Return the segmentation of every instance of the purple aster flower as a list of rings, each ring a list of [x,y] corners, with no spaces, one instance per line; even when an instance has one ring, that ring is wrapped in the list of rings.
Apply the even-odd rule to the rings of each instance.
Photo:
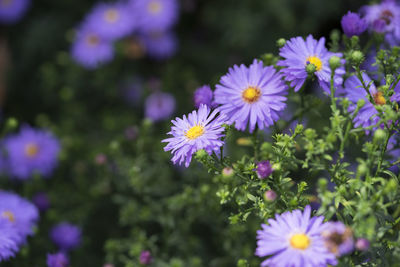
[[[134,30],[136,26],[136,21],[130,9],[126,7],[126,4],[116,2],[118,3],[100,3],[95,6],[89,14],[86,19],[86,23],[94,25],[95,29],[99,36],[108,40],[113,40],[121,38],[126,36]]]
[[[202,104],[206,105],[211,108],[212,107],[214,106],[213,99],[213,92],[210,87],[211,86],[205,85],[201,87],[200,87],[195,90],[193,100],[194,98],[194,105],[197,109]]]
[[[273,66],[264,67],[262,61],[254,60],[252,64],[248,67],[241,65],[230,68],[228,74],[221,77],[220,84],[216,84],[216,89],[214,93],[215,103],[221,105],[219,108],[222,113],[227,115],[231,123],[235,123],[235,127],[239,130],[244,131],[249,123],[249,131],[252,133],[257,125],[260,130],[271,125],[280,118],[279,116],[286,106],[285,101],[288,88],[282,80],[282,76],[276,72]]]
[[[21,19],[22,17],[26,12],[31,2],[30,0],[0,0],[0,23],[8,24],[12,24],[15,23]]]
[[[73,249],[80,245],[81,241],[81,229],[75,225],[71,224],[67,222],[62,222],[52,228],[50,233],[50,237],[51,239],[61,250],[66,251]]]
[[[364,6],[361,10],[362,13],[364,13],[364,17],[369,25],[370,29],[380,33],[393,33],[398,40],[400,37],[400,7],[393,1],[386,1],[379,4],[372,5],[368,6]]]
[[[357,239],[355,247],[357,248],[357,250],[361,251],[365,251],[369,249],[370,245],[370,243],[367,239],[363,238],[358,238],[360,239]]]
[[[130,6],[132,9],[132,13],[135,15],[138,22],[138,29],[142,32],[165,31],[169,29],[176,23],[178,16],[178,0],[130,0]]]
[[[271,256],[260,264],[262,267],[269,266],[284,267],[323,266],[327,266],[327,264],[336,265],[337,261],[335,255],[329,252],[324,245],[324,240],[321,234],[325,225],[323,222],[324,216],[310,218],[311,212],[310,206],[306,206],[303,212],[296,210],[290,212],[286,212],[280,215],[276,214],[274,219],[267,220],[270,225],[262,224],[262,230],[257,231],[257,244],[256,255],[260,257]]]
[[[19,249],[18,244],[20,237],[16,227],[14,227],[13,223],[8,220],[8,219],[1,217],[0,218],[0,262],[7,260],[11,257],[14,257],[15,253],[17,253]]]
[[[139,260],[140,264],[146,265],[150,264],[153,260],[152,255],[151,257],[151,252],[147,250],[143,251],[142,251],[140,255]]]
[[[145,116],[150,119],[154,121],[158,121],[166,119],[170,117],[173,113],[175,109],[175,99],[171,94],[167,93],[160,92],[156,92],[147,97],[147,98],[145,102]]]
[[[39,192],[33,196],[32,201],[39,210],[39,211],[43,212],[47,211],[50,207],[50,202],[49,198],[47,194],[43,192]]]
[[[266,160],[258,163],[257,164],[256,172],[258,176],[260,179],[264,179],[271,175],[273,171],[272,167],[269,161],[267,160]]]
[[[28,126],[23,126],[18,134],[11,135],[5,139],[3,144],[7,154],[6,161],[8,173],[14,178],[21,180],[27,180],[34,174],[38,174],[44,177],[49,177],[52,173],[58,163],[58,157],[60,150],[60,142],[54,135],[47,131],[40,129],[35,129]]]
[[[61,252],[57,252],[59,253],[51,254],[47,254],[47,266],[50,267],[65,267],[69,266],[69,261],[68,257],[65,253]]]
[[[343,31],[348,37],[351,37],[355,35],[358,36],[362,34],[367,28],[367,23],[365,19],[361,18],[360,18],[359,14],[355,13],[349,11],[347,14],[342,17],[341,23]]]
[[[343,57],[341,53],[335,53],[329,52],[325,46],[325,38],[322,38],[318,41],[313,38],[310,34],[305,41],[302,37],[292,38],[286,42],[285,46],[280,49],[280,56],[285,59],[278,61],[277,65],[284,67],[281,71],[286,79],[290,84],[294,88],[295,92],[299,91],[306,80],[308,76],[307,70],[306,69],[309,64],[314,64],[316,72],[314,73],[317,78],[320,86],[330,95],[330,90],[331,70],[329,64],[329,59],[333,56]],[[342,60],[342,66],[335,70],[334,81],[335,86],[340,86],[343,81],[342,77],[345,73],[344,66],[344,60]]]
[[[218,110],[214,110],[210,115],[210,109],[205,105],[201,105],[198,111],[194,111],[186,117],[184,114],[183,119],[179,118],[172,120],[173,126],[168,134],[173,136],[167,139],[161,140],[168,143],[164,150],[169,151],[174,155],[172,159],[173,163],[181,165],[184,161],[187,168],[191,161],[193,154],[199,150],[204,149],[209,155],[213,152],[218,154],[220,148],[224,143],[221,139],[224,135],[224,129],[223,125],[226,121],[226,117],[222,115],[217,116]]]
[[[178,45],[177,39],[174,33],[170,31],[165,32],[157,31],[150,32],[140,35],[139,37],[145,48],[147,55],[151,58],[158,60],[162,60],[170,58],[176,53]]]
[[[363,87],[361,81],[354,75],[346,79],[344,86],[345,91],[345,95],[352,103],[349,108],[349,111],[352,112],[357,108],[357,102],[361,99],[365,99],[365,104],[359,111],[357,115],[354,120],[354,127],[366,127],[377,124],[379,121],[378,113],[376,109],[372,103],[368,99],[367,93]],[[371,94],[374,98],[374,100],[377,105],[381,105],[387,103],[381,92],[376,89],[375,84],[370,82],[373,81],[369,78],[367,74],[363,73],[362,74],[363,79],[366,85],[370,84],[369,90]]]
[[[390,100],[393,102],[400,102],[400,82],[392,89],[394,90],[394,94],[391,96]],[[393,84],[392,85],[393,87]]]
[[[88,69],[94,69],[98,67],[102,64],[106,63],[112,60],[114,56],[114,51],[112,43],[104,38],[100,37],[95,26],[88,24],[83,24],[76,34],[76,37],[71,49],[71,55],[74,60],[79,64]]]
[[[343,222],[326,222],[323,232],[322,230],[322,235],[325,241],[325,245],[329,251],[337,256],[342,256],[346,254],[351,253],[354,249],[354,242],[353,235],[351,229],[342,223]]]
[[[4,191],[0,191],[0,217],[7,220],[14,225],[19,235],[18,243],[24,243],[27,235],[33,235],[33,228],[36,224],[39,218],[39,212],[37,208],[31,203],[27,200],[13,193],[6,192]]]

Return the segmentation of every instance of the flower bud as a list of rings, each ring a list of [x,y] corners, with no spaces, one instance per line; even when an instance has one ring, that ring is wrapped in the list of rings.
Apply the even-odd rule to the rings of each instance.
[[[295,129],[295,134],[301,134],[303,132],[304,126],[302,124],[298,124]]]
[[[386,133],[385,131],[381,129],[377,129],[374,134],[374,141],[376,142],[380,142],[384,141],[386,137]]]
[[[269,190],[265,192],[264,195],[264,199],[269,202],[271,202],[275,201],[275,200],[277,196],[276,192],[272,190]]]
[[[364,163],[362,163],[358,165],[357,170],[357,176],[363,176],[368,172],[368,168],[366,164]]]
[[[6,121],[6,128],[10,130],[11,130],[15,129],[18,125],[18,120],[12,117],[10,118]]]
[[[336,56],[332,56],[329,60],[329,64],[332,71],[333,71],[340,67],[341,63],[341,61],[340,57]]]
[[[358,50],[351,52],[351,59],[352,63],[356,65],[357,66],[359,66],[364,60],[364,56],[362,52]]]
[[[279,47],[277,48],[282,48],[284,45],[285,47],[286,41],[284,38],[281,38],[277,40],[276,45]]]
[[[147,265],[149,265],[153,260],[152,255],[151,257],[151,252],[147,250],[143,251],[142,251],[140,255],[139,260],[140,264]]]
[[[222,175],[224,178],[228,178],[233,176],[234,172],[234,170],[230,167],[225,167],[222,171]]]
[[[257,166],[256,170],[257,174],[260,179],[264,179],[271,175],[273,171],[272,167],[269,161],[262,161],[258,163],[257,162]]]
[[[357,238],[356,244],[356,246],[355,244],[357,250],[361,251],[365,251],[369,249],[370,245],[370,243],[367,239],[363,238],[359,238],[358,240]]]
[[[311,64],[307,64],[306,69],[307,73],[310,75],[312,75],[316,72],[317,68],[314,64],[310,63]]]

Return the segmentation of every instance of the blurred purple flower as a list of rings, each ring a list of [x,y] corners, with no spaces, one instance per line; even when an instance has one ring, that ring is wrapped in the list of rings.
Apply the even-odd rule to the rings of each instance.
[[[47,131],[39,129],[32,128],[28,126],[23,126],[18,134],[11,135],[5,138],[3,145],[7,153],[6,162],[6,167],[7,171],[13,178],[21,180],[26,180],[36,173],[44,177],[49,177],[52,173],[58,163],[58,156],[61,148],[59,140],[54,135]]]
[[[342,256],[346,254],[351,253],[354,249],[354,242],[353,235],[351,229],[339,221],[335,222],[327,222],[322,233],[323,239],[324,237],[326,247],[334,254],[337,256]]]
[[[370,243],[367,239],[363,238],[358,238],[360,239],[357,239],[355,247],[357,248],[357,250],[361,251],[365,251],[369,249],[370,245]]]
[[[0,191],[0,217],[7,220],[12,223],[15,227],[19,235],[18,244],[25,243],[27,235],[33,235],[33,228],[36,224],[39,218],[39,212],[35,205],[34,205],[27,200],[13,193],[8,192],[4,191]]]
[[[57,252],[59,253],[51,254],[47,254],[47,266],[50,267],[65,267],[69,266],[69,261],[68,257],[65,253],[61,252]]]
[[[215,103],[213,101],[213,92],[210,87],[211,86],[205,85],[196,89],[193,96],[194,104],[195,108],[197,108],[202,104],[206,105],[211,108],[211,107],[215,106]]]
[[[141,34],[139,37],[141,41],[144,45],[147,55],[151,58],[158,60],[164,60],[172,57],[176,53],[178,45],[177,39],[174,33],[170,31],[164,32],[159,31],[149,32],[150,33]]]
[[[43,212],[47,211],[50,207],[50,202],[49,198],[47,194],[43,192],[39,192],[33,196],[32,201],[39,210],[39,211]]]
[[[73,224],[71,224],[67,222],[62,222],[53,227],[50,232],[50,237],[51,239],[59,248],[60,249],[64,251],[68,251],[75,248],[79,246],[81,242],[81,235],[82,233],[80,228]]]
[[[132,14],[131,10],[127,7],[125,3],[100,3],[96,5],[88,15],[86,19],[86,23],[92,25],[100,37],[108,40],[112,40],[119,39],[126,36],[131,33],[135,28],[137,23],[135,18]]]
[[[26,12],[29,6],[30,6],[31,0],[0,0],[0,23],[8,24],[12,24],[18,22]]]
[[[177,0],[130,0],[129,3],[134,17],[135,15],[138,22],[138,27],[140,32],[148,33],[155,31],[165,31],[171,28],[176,22],[178,18],[178,8],[179,8]]]
[[[95,26],[88,24],[83,24],[76,34],[76,37],[73,44],[72,43],[71,54],[72,58],[79,64],[88,69],[94,69],[98,67],[102,64],[106,63],[112,60],[114,56],[114,49],[112,43],[104,38],[100,36],[95,27]]]
[[[0,217],[0,262],[7,260],[11,257],[14,257],[17,252],[18,252],[19,248],[18,243],[20,239],[20,235],[18,232],[16,227],[7,219],[1,216]]]
[[[146,265],[150,264],[153,260],[152,256],[150,251],[146,250],[144,251],[142,251],[140,255],[139,260],[140,264]]]
[[[170,117],[173,113],[175,109],[175,99],[171,94],[167,93],[160,92],[156,92],[147,97],[147,98],[145,102],[145,117],[150,119],[154,121],[158,121],[166,119]]]
[[[355,13],[349,11],[347,14],[342,17],[341,23],[343,31],[348,37],[351,37],[355,35],[358,36],[362,34],[367,28],[367,23],[365,19],[361,18],[360,18],[359,14]]]
[[[400,39],[400,6],[393,1],[385,1],[378,4],[361,7],[361,11],[364,15],[364,17],[368,24],[369,24],[370,30],[375,31],[379,33],[393,33],[396,39]]]

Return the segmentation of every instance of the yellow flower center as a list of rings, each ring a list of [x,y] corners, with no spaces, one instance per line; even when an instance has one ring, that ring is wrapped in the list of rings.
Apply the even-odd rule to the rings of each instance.
[[[114,8],[112,8],[108,9],[104,14],[104,17],[106,21],[110,23],[114,23],[119,19],[119,15],[118,10]]]
[[[311,242],[308,236],[304,234],[296,234],[292,236],[290,240],[290,244],[293,248],[297,249],[304,250],[308,248]]]
[[[383,105],[386,104],[386,100],[383,95],[381,91],[380,93],[379,90],[377,93],[373,95],[374,100],[375,104],[379,105]]]
[[[99,44],[100,40],[99,39],[96,35],[90,34],[92,35],[88,35],[86,39],[87,43],[91,46],[95,46]]]
[[[204,134],[204,127],[199,125],[197,125],[192,127],[185,133],[186,137],[192,140],[195,139]]]
[[[4,7],[6,7],[10,5],[12,5],[10,4],[14,1],[12,0],[0,0],[0,5]]]
[[[243,91],[242,94],[242,98],[243,98],[245,102],[249,103],[253,103],[257,101],[259,98],[261,94],[261,92],[258,88],[254,87],[249,87]]]
[[[13,213],[10,211],[3,211],[1,215],[2,215],[2,217],[7,219],[11,222],[15,222],[15,218]]]
[[[152,14],[156,14],[160,13],[160,12],[162,8],[162,6],[160,2],[158,1],[151,1],[148,5],[148,11]]]
[[[39,150],[39,148],[36,144],[32,143],[28,143],[25,147],[25,155],[29,157],[33,157],[36,156]]]
[[[321,70],[323,65],[321,60],[319,60],[321,59],[315,56],[309,56],[306,61],[307,66],[308,64],[312,64],[316,67],[316,71],[320,71]]]

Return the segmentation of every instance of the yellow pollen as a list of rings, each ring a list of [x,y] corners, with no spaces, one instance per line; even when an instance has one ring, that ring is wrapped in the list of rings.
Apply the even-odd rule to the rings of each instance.
[[[249,87],[243,91],[242,94],[242,98],[243,98],[245,102],[249,103],[253,103],[257,101],[259,98],[261,94],[261,92],[258,88],[254,87]]]
[[[98,45],[100,40],[99,39],[96,35],[88,35],[86,39],[87,43],[92,46],[94,46]]]
[[[185,133],[186,137],[192,140],[195,139],[204,134],[204,127],[199,125],[197,125],[192,127]]]
[[[153,14],[157,14],[161,12],[162,7],[161,3],[158,1],[151,1],[148,5],[148,11]]]
[[[374,100],[375,104],[379,105],[383,105],[386,104],[386,100],[383,95],[381,91],[380,93],[379,90],[377,93],[373,95]]]
[[[297,249],[304,250],[308,248],[311,242],[307,235],[303,234],[294,234],[290,239],[290,244],[293,248]]]
[[[9,211],[3,211],[2,213],[2,217],[7,219],[11,222],[15,222],[15,218],[13,213]]]
[[[323,65],[321,60],[319,60],[321,59],[315,56],[309,56],[306,61],[306,65],[311,64],[312,64],[316,67],[316,71],[320,71],[321,70]]]
[[[119,18],[119,14],[117,9],[111,8],[109,9],[104,13],[104,17],[107,22],[111,23],[115,23]]]
[[[36,144],[32,143],[28,143],[25,147],[25,155],[29,157],[33,157],[36,156],[39,150],[39,148]]]

